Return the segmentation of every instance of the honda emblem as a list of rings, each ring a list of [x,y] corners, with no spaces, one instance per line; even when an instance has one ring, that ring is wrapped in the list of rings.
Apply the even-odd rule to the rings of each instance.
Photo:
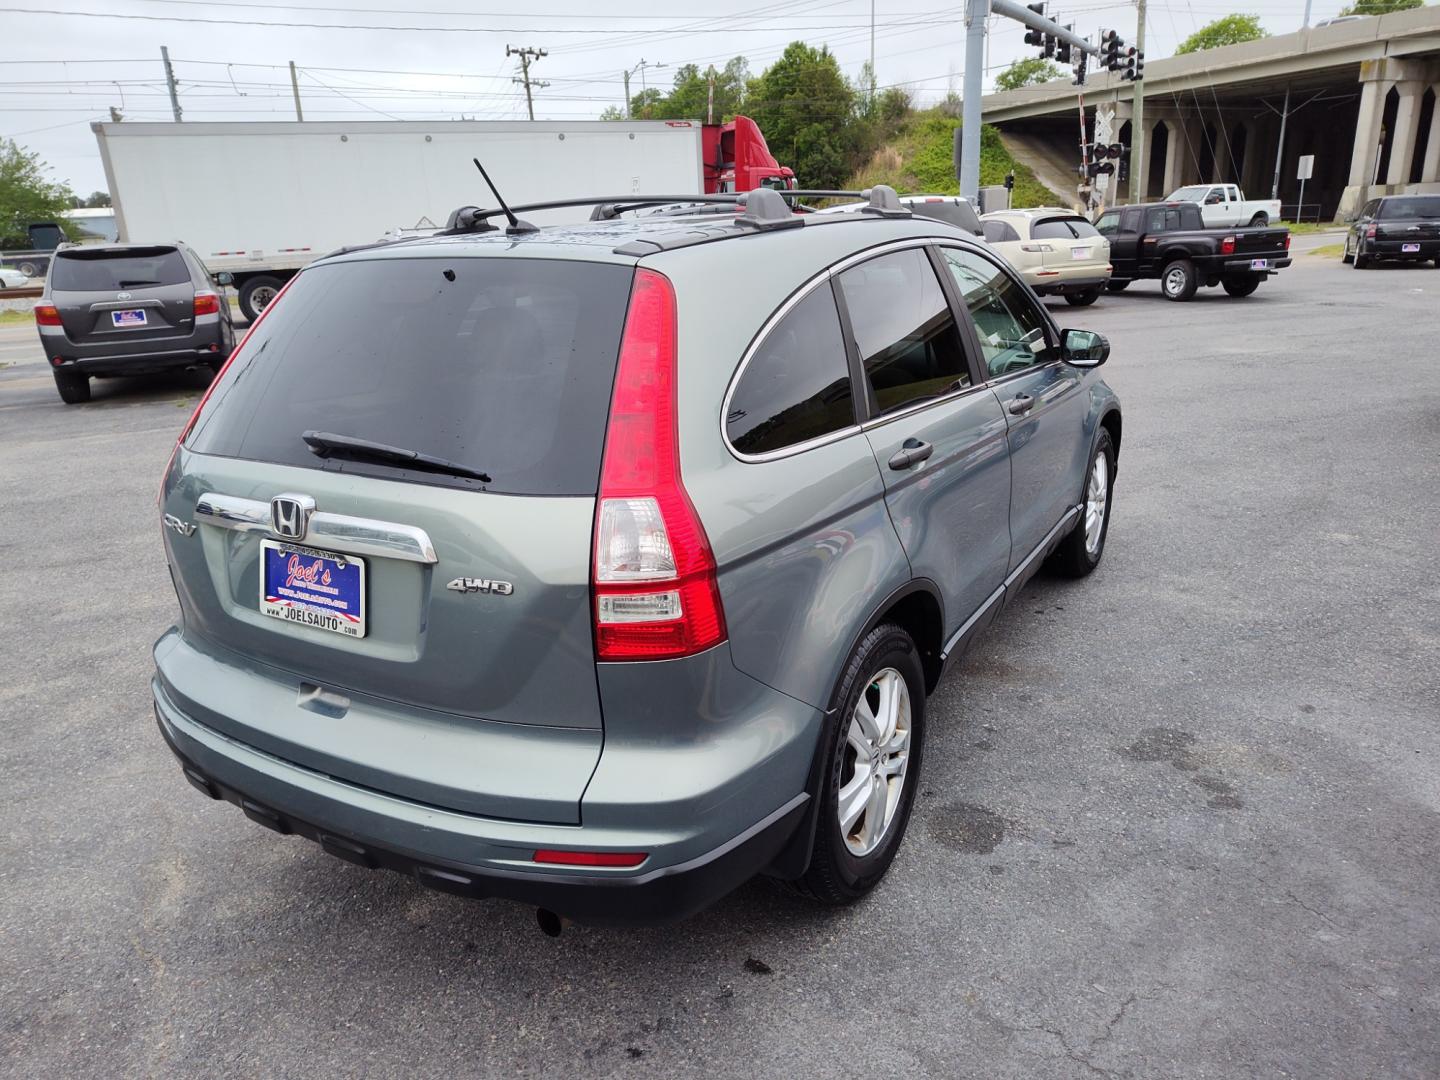
[[[303,539],[306,534],[310,517],[315,508],[315,500],[308,496],[290,493],[285,493],[272,498],[270,507],[271,532],[277,537],[296,540]]]

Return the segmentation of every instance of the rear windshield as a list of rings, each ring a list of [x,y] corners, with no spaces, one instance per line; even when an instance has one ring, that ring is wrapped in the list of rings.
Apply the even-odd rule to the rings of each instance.
[[[907,205],[914,216],[941,221],[961,228],[968,232],[978,235],[984,231],[974,208],[965,203],[943,202],[932,203],[924,202],[912,202]]]
[[[1382,202],[1378,217],[1383,220],[1412,219],[1440,219],[1440,196],[1410,196],[1412,197],[1389,198]]]
[[[1032,226],[1031,235],[1033,239],[1082,239],[1099,235],[1096,229],[1087,221],[1079,217],[1071,218],[1052,218],[1037,222]]]
[[[425,483],[531,495],[594,495],[632,272],[627,266],[552,260],[457,258],[385,259],[317,265],[300,274],[217,383],[189,446],[198,452]],[[301,437],[307,431],[331,433],[432,455],[491,476],[490,483],[339,454],[322,460]]]
[[[87,292],[186,284],[192,279],[183,257],[175,247],[147,247],[142,248],[79,250],[60,252],[55,258],[50,271],[50,283],[52,290]]]

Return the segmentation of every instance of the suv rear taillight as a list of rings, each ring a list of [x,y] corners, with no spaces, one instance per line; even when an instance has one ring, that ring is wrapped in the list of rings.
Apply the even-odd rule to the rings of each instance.
[[[1221,255],[1229,255],[1234,253],[1236,248],[1236,239],[1233,235],[1224,237],[1221,242],[1220,251]]]
[[[726,632],[713,555],[701,523],[681,482],[676,417],[676,318],[674,290],[666,277],[642,268],[636,274],[622,339],[607,429],[596,514],[592,579],[597,658],[603,662],[671,659],[699,653],[725,640]]]
[[[1366,238],[1374,239],[1377,236],[1378,228],[1376,224],[1372,223],[1366,226],[1365,233]]]
[[[197,291],[194,296],[193,311],[194,316],[219,314],[219,296],[213,292],[207,291]]]
[[[61,326],[62,322],[58,309],[53,304],[36,304],[33,310],[36,323],[41,326]]]

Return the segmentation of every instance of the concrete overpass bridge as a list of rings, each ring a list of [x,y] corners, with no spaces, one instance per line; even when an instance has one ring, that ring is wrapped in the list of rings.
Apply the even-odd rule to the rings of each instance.
[[[1145,161],[1131,161],[1130,184],[1121,186],[1122,199],[1157,198],[1187,183],[1235,182],[1252,197],[1270,197],[1279,157],[1278,192],[1288,218],[1295,215],[1299,196],[1298,157],[1314,154],[1314,175],[1305,188],[1305,217],[1341,217],[1366,199],[1384,194],[1440,191],[1440,6],[1428,6],[1145,63]],[[983,117],[1013,139],[1022,157],[1036,157],[1041,174],[1062,172],[1067,196],[1074,191],[1079,161],[1077,91],[1068,78],[984,97]],[[1085,86],[1085,106],[1091,117],[1097,103],[1116,102],[1120,141],[1129,146],[1132,86],[1105,72]],[[1281,119],[1288,90],[1289,113],[1281,146]]]

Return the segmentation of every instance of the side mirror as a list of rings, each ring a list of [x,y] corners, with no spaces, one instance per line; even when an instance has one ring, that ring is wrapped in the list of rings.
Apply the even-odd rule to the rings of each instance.
[[[1063,361],[1077,368],[1095,368],[1106,362],[1110,352],[1110,346],[1107,338],[1098,333],[1079,329],[1065,329],[1061,336],[1061,352]]]
[[[223,271],[214,275],[215,282],[221,286],[230,286],[234,284],[234,277],[231,272]]]

